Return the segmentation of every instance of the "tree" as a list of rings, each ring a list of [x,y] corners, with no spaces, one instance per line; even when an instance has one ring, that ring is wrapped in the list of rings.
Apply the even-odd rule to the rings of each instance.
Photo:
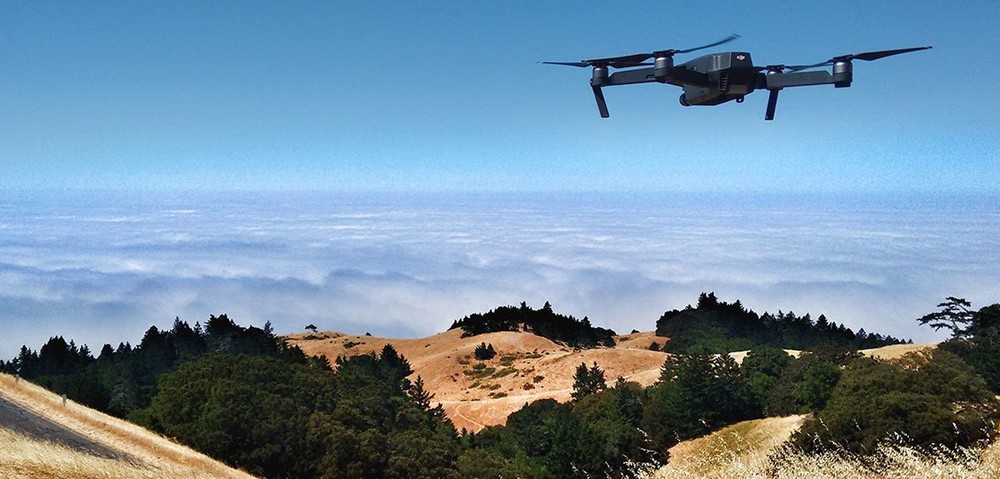
[[[973,324],[975,316],[974,312],[970,309],[971,305],[968,301],[962,298],[952,297],[947,297],[945,302],[938,304],[941,311],[928,314],[918,319],[918,322],[922,325],[928,325],[936,330],[947,329],[951,331],[954,338],[963,338],[968,337],[971,333],[970,328]]]
[[[779,379],[791,363],[791,358],[785,351],[767,346],[752,349],[741,363],[741,373],[746,382],[755,411],[755,415],[764,415],[766,399],[777,384]]]
[[[407,392],[408,397],[412,399],[421,410],[428,411],[434,409],[443,416],[443,411],[439,408],[432,408],[431,403],[435,395],[426,390],[421,376],[418,376],[415,381],[411,384],[410,388]]]
[[[948,297],[946,302],[938,305],[944,309],[917,319],[922,324],[926,324],[937,329],[945,328],[952,331],[953,338],[940,344],[939,348],[956,354],[974,367],[977,373],[984,378],[992,391],[1000,394],[1000,304],[995,304],[973,311],[969,302],[960,298]]]
[[[818,361],[807,366],[803,373],[801,380],[795,386],[793,394],[797,401],[811,411],[816,411],[823,408],[830,396],[833,389],[840,379],[841,371],[837,365],[829,362]]]
[[[650,434],[653,444],[660,448],[666,449],[681,440],[701,435],[722,426],[752,417],[753,410],[745,381],[742,377],[739,365],[728,355],[692,354],[670,356],[664,363],[659,381],[649,390],[643,414],[642,429]]]
[[[606,379],[603,371],[595,361],[592,367],[588,368],[584,362],[578,366],[574,375],[574,380],[572,396],[573,400],[579,400],[586,396],[600,392],[607,388]]]

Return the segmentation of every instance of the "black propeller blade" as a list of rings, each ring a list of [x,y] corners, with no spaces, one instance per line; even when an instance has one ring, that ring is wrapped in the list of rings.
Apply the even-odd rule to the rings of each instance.
[[[868,52],[838,56],[826,61],[820,63],[809,65],[796,65],[792,66],[776,65],[773,67],[781,67],[786,70],[793,72],[814,68],[833,65],[838,62],[857,60],[872,61],[891,56],[906,53],[923,50],[930,49],[933,46],[925,46],[921,47],[916,47]]]
[[[543,64],[560,65],[566,66],[583,67],[587,67],[592,66],[588,63],[582,62],[556,62],[544,61],[539,63]]]
[[[740,37],[737,33],[713,43],[693,48],[685,49],[676,49],[662,50],[649,53],[639,53],[621,56],[592,59],[583,60],[579,62],[541,62],[539,63],[557,65],[581,67],[600,67],[627,68],[646,65],[645,61],[655,57],[666,56],[672,56],[679,53],[688,53],[720,45],[734,40]]]
[[[719,41],[706,45],[689,49],[679,50],[669,50],[666,52],[671,52],[671,54],[682,53],[688,53],[720,45],[740,38],[740,35],[736,34],[733,34]]]

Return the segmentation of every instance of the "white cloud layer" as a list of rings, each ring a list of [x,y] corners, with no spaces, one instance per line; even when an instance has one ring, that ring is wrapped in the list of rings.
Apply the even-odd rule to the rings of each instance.
[[[192,323],[225,312],[242,324],[272,322],[278,332],[293,332],[312,322],[325,329],[396,336],[426,335],[439,332],[464,315],[522,301],[537,306],[549,300],[556,309],[623,332],[652,329],[661,313],[694,302],[701,291],[714,291],[724,300],[740,299],[757,312],[782,310],[827,315],[832,321],[920,341],[942,337],[916,326],[915,318],[930,311],[947,295],[964,296],[980,306],[1000,301],[1000,211],[994,198],[972,198],[642,195],[410,195],[254,194],[146,195],[9,193],[0,203],[0,357],[10,358],[23,343],[35,348],[57,333],[98,350],[104,342],[137,341],[150,325],[168,326],[176,315]]]

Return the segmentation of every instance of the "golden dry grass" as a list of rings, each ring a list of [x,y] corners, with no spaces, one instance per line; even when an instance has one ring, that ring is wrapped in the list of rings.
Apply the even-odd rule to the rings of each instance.
[[[137,464],[97,457],[53,444],[39,445],[37,441],[22,441],[23,436],[7,432],[4,440],[11,441],[10,447],[18,447],[26,451],[24,458],[7,459],[8,454],[0,454],[4,458],[0,463],[0,477],[36,478],[53,477],[93,477],[97,478],[160,477],[252,479],[251,475],[231,468],[189,448],[175,443],[138,426],[98,412],[70,401],[64,407],[61,397],[25,380],[17,381],[10,375],[0,374],[0,394],[5,399],[25,409],[108,449],[121,452],[125,456],[137,459]],[[119,463],[124,470],[147,471],[154,475],[123,475],[117,476],[95,475],[47,475],[44,468],[30,469],[38,457],[43,457],[48,464],[100,464]],[[51,451],[55,456],[47,457],[38,451]],[[82,455],[91,458],[82,463]],[[0,450],[8,450],[6,444]]]
[[[985,448],[966,448],[955,451],[941,449],[925,452],[898,444],[886,443],[873,455],[865,459],[842,452],[832,452],[821,454],[807,454],[792,449],[779,447],[802,422],[803,415],[786,418],[771,418],[740,423],[726,428],[703,438],[687,441],[671,449],[670,463],[652,475],[652,479],[697,479],[720,478],[753,479],[763,478],[788,479],[979,479],[1000,477],[1000,445],[995,444]]]
[[[901,344],[886,346],[879,348],[860,350],[861,353],[878,359],[887,360],[891,360],[898,359],[907,354],[936,348],[938,343],[927,343],[925,344]]]
[[[146,479],[200,478],[217,477],[190,468],[162,464],[158,466],[141,463],[137,464],[122,460],[100,457],[72,449],[66,446],[31,438],[13,431],[0,428],[0,477],[7,479]]]

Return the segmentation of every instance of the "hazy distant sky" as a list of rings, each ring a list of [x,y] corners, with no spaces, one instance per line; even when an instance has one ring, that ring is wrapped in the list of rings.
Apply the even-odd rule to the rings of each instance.
[[[411,190],[691,190],[702,191],[997,190],[1000,119],[1000,64],[995,58],[1000,39],[1000,1],[974,0],[953,4],[919,1],[725,2],[401,2],[357,1],[303,2],[63,2],[3,1],[0,10],[0,188],[47,188]],[[676,88],[650,84],[606,89],[613,118],[599,119],[588,85],[588,70],[540,65],[540,60],[568,60],[701,45],[734,33],[744,36],[723,48],[750,51],[756,64],[820,62],[838,54],[932,44],[935,49],[872,62],[856,62],[853,88],[816,87],[784,90],[775,122],[762,121],[767,92],[751,95],[744,104],[686,109],[678,105]]]

